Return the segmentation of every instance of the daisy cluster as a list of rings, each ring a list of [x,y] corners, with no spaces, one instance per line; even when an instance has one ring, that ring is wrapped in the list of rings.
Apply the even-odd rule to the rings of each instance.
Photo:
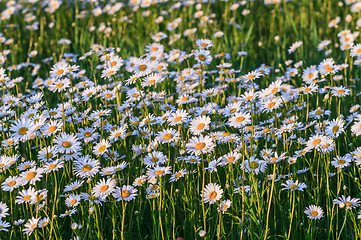
[[[360,215],[361,115],[360,97],[361,91],[359,80],[353,74],[358,71],[361,63],[361,44],[357,43],[359,31],[338,30],[336,49],[346,55],[344,59],[332,58],[331,40],[321,40],[316,48],[324,57],[316,63],[307,65],[302,61],[287,60],[276,66],[262,64],[246,71],[233,57],[243,62],[248,53],[242,50],[235,56],[219,50],[217,46],[224,33],[218,30],[210,38],[191,38],[192,49],[171,47],[181,36],[158,32],[151,36],[152,41],[145,44],[142,55],[123,54],[123,49],[94,44],[82,54],[67,52],[75,41],[63,37],[56,43],[63,49],[60,56],[40,59],[37,63],[38,50],[29,51],[26,62],[9,65],[12,42],[5,33],[1,34],[0,79],[2,85],[0,171],[0,231],[9,235],[12,231],[44,237],[56,234],[54,228],[73,229],[75,236],[86,238],[89,231],[102,232],[91,225],[100,227],[102,220],[115,231],[121,228],[122,235],[126,218],[141,222],[147,220],[163,229],[162,219],[171,218],[161,211],[173,212],[172,218],[190,216],[200,237],[207,236],[207,219],[215,216],[220,221],[236,221],[244,233],[253,231],[254,224],[259,224],[267,231],[274,226],[268,221],[285,213],[290,221],[289,238],[294,217],[305,223],[309,219],[323,221],[326,216],[325,225],[320,227],[328,230],[334,223],[336,214],[354,224],[357,234]],[[77,17],[113,15],[127,7],[134,12],[168,1],[135,0],[128,3],[113,3],[102,7],[96,6],[88,12],[79,12]],[[22,13],[22,4],[10,0],[0,17],[5,21]],[[63,2],[59,0],[48,0],[40,3],[47,14],[54,14]],[[39,25],[32,13],[26,13],[24,17],[28,31],[38,31]],[[199,25],[212,23],[215,16],[203,14],[201,3],[194,15],[201,19]],[[303,47],[302,40],[289,45],[287,57],[294,59]],[[183,22],[180,17],[168,22],[165,27],[171,33]],[[111,35],[113,25],[102,23],[96,31]],[[360,2],[346,1],[352,12],[360,12]],[[172,10],[191,5],[192,1],[173,3]],[[229,6],[232,12],[245,5],[243,1]],[[327,25],[332,29],[341,22],[338,16]],[[183,36],[187,37],[197,32],[197,28],[184,30]],[[282,2],[264,0],[266,6]],[[40,4],[32,0],[27,0],[28,4]],[[132,22],[124,16],[121,21]],[[163,22],[163,14],[156,21]],[[231,25],[238,29],[237,22]],[[153,218],[147,218],[150,211]]]

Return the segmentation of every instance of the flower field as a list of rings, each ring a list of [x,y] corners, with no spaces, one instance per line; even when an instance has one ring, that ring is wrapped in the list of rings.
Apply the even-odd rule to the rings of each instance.
[[[5,0],[0,2],[0,84],[1,88],[0,123],[0,239],[172,239],[177,240],[200,239],[310,239],[361,239],[361,45],[359,29],[361,25],[361,0],[183,0],[131,0],[127,1],[105,0]]]

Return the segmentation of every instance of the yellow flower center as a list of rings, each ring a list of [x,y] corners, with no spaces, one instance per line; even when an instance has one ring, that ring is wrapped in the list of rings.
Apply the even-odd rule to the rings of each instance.
[[[147,68],[148,67],[144,64],[141,65],[137,68],[141,71],[145,71]]]
[[[253,161],[249,163],[250,168],[254,169],[258,167],[259,165],[259,163],[255,161]]]
[[[8,186],[12,187],[12,186],[16,185],[16,181],[10,181],[8,184]]]
[[[50,126],[48,130],[48,132],[53,132],[58,128],[55,126]]]
[[[163,170],[158,170],[153,174],[157,175],[161,175],[165,173]]]
[[[242,116],[238,117],[234,120],[237,122],[241,122],[245,120],[246,119]]]
[[[73,145],[68,141],[64,141],[62,144],[63,147],[65,148],[69,148]]]
[[[318,212],[316,211],[310,211],[310,215],[314,217],[318,216]]]
[[[56,88],[60,88],[64,86],[64,84],[60,82],[61,83],[57,83],[56,86]]]
[[[56,74],[59,75],[63,74],[64,72],[64,70],[62,69],[58,69],[60,70],[57,70]]]
[[[200,123],[199,125],[198,123],[197,129],[200,130],[204,129],[205,125],[204,123]]]
[[[82,167],[82,171],[87,172],[88,172],[92,170],[92,166],[90,165],[85,165]]]
[[[30,180],[34,178],[35,178],[36,174],[36,172],[29,172],[28,174],[27,172],[26,178],[25,176],[26,180]]]
[[[202,61],[206,60],[206,56],[202,54],[201,54],[197,57]]]
[[[109,188],[109,186],[108,185],[104,185],[100,188],[100,192],[106,192]]]
[[[126,190],[122,190],[121,195],[122,198],[126,198],[130,196],[131,195],[130,191]]]
[[[200,150],[204,148],[206,146],[205,143],[201,142],[200,142],[196,144],[195,147],[196,150]]]
[[[107,146],[103,145],[99,147],[98,151],[101,152],[105,151],[106,147]]]
[[[214,199],[217,197],[217,192],[213,191],[209,193],[209,198],[213,200]]]
[[[319,139],[315,139],[312,143],[312,145],[316,146],[317,145],[321,143],[321,140]]]
[[[27,133],[28,129],[29,128],[23,127],[21,127],[18,131],[19,134],[21,135],[25,135]]]

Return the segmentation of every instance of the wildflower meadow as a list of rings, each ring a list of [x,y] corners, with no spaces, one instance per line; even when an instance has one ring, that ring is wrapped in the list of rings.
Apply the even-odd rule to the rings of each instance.
[[[85,239],[158,240],[229,239],[342,240],[361,239],[361,39],[359,31],[361,26],[361,0],[41,0],[0,0],[0,140],[0,239]]]

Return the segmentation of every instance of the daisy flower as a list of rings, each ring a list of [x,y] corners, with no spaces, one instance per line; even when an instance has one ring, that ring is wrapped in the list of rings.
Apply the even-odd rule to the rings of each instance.
[[[67,68],[69,68],[69,64],[65,61],[62,61],[55,64],[54,65],[51,69],[50,74],[52,78],[59,78],[63,76],[67,73]]]
[[[154,151],[153,152],[148,154],[148,155],[144,157],[143,162],[144,164],[152,166],[159,165],[161,165],[167,162],[167,156],[165,156],[162,152]]]
[[[361,121],[357,121],[352,125],[351,129],[352,133],[357,136],[361,135]]]
[[[262,106],[263,112],[272,112],[274,109],[278,109],[281,105],[282,104],[282,100],[280,98],[276,97],[274,98],[273,98],[262,103]]]
[[[229,125],[236,128],[242,128],[242,127],[251,123],[251,114],[247,113],[244,113],[240,112],[238,113],[237,113],[229,119]]]
[[[39,220],[38,224],[38,228],[43,228],[47,226],[48,226],[49,222],[50,224],[50,219],[51,218],[47,217],[45,218],[44,218],[40,220]]]
[[[170,179],[169,178],[169,182],[179,181],[178,180],[179,178],[184,177],[187,173],[188,172],[184,169],[182,169],[177,172],[173,174],[172,175]]]
[[[109,147],[111,146],[109,141],[105,139],[102,140],[94,146],[93,153],[98,156],[101,155],[102,155],[107,152]]]
[[[0,203],[0,219],[3,218],[4,218],[8,215],[9,215],[8,211],[9,209],[5,203],[1,202]]]
[[[221,165],[226,165],[230,163],[234,164],[239,160],[242,155],[242,154],[236,152],[236,151],[232,151],[234,152],[231,152],[223,156],[222,155],[222,160]]]
[[[228,200],[223,200],[219,205],[218,210],[217,208],[218,213],[220,210],[224,215],[225,211],[226,211],[231,207],[232,201],[227,199]]]
[[[10,129],[13,133],[12,132],[12,137],[17,138],[24,142],[29,139],[32,135],[34,130],[34,125],[32,121],[29,119],[23,118],[16,121],[11,125]]]
[[[360,199],[358,198],[351,198],[351,196],[349,196],[346,198],[343,194],[342,196],[338,198],[333,200],[334,204],[338,204],[340,208],[350,209],[357,208],[360,204]]]
[[[126,201],[130,201],[136,198],[137,195],[138,197],[137,191],[139,191],[132,186],[130,185],[124,185],[124,186],[116,188],[113,194],[114,198],[118,199],[116,200],[118,201],[122,201],[122,200]]]
[[[114,179],[110,179],[104,180],[106,179],[102,179],[93,187],[92,192],[92,194],[96,197],[104,198],[106,197],[114,191],[116,184],[116,180]]]
[[[195,50],[194,57],[195,55],[195,60],[200,64],[206,64],[206,65],[210,64],[212,60],[212,56],[210,55],[210,51],[208,50],[204,50],[200,49],[202,50]]]
[[[112,76],[116,74],[119,69],[119,66],[107,66],[102,72],[101,74],[101,78],[108,78],[108,79],[112,77]]]
[[[53,135],[58,132],[62,130],[61,129],[63,125],[62,121],[54,120],[50,120],[49,122],[44,125],[41,129],[44,136],[45,137]]]
[[[81,197],[80,196],[80,195],[69,195],[65,201],[65,204],[69,207],[75,207],[80,204]]]
[[[55,146],[49,146],[42,149],[38,152],[38,159],[42,161],[43,162],[48,162],[53,160],[53,158],[57,157],[57,155],[59,151]]]
[[[147,175],[151,177],[158,177],[163,176],[167,174],[171,174],[171,166],[166,167],[156,166],[152,169],[150,169],[147,171]]]
[[[294,191],[296,190],[303,191],[303,189],[307,188],[307,185],[304,183],[299,183],[297,179],[295,182],[292,180],[287,180],[286,183],[283,183],[280,185],[285,187],[281,190],[289,190]]]
[[[1,189],[4,191],[12,191],[17,188],[21,185],[23,184],[22,178],[21,178],[17,176],[9,176],[1,185]]]
[[[20,191],[18,196],[16,196],[15,203],[20,204],[25,202],[25,203],[29,202],[33,202],[34,201],[37,194],[37,191],[32,187],[28,188],[30,189],[25,189],[21,191]]]
[[[158,133],[157,137],[156,137],[159,142],[164,143],[168,143],[179,140],[179,132],[171,128],[167,128],[169,129],[164,129]]]
[[[41,180],[42,174],[44,170],[40,168],[39,168],[34,167],[29,170],[25,172],[24,172],[19,176],[22,178],[22,182],[25,184],[30,183],[31,185],[35,185],[36,182]]]
[[[313,220],[318,220],[322,218],[324,213],[321,207],[313,205],[312,205],[308,207],[307,207],[304,212],[307,216],[309,218]]]
[[[337,138],[340,134],[344,132],[344,128],[345,122],[343,119],[339,118],[336,119],[331,121],[326,128],[325,133],[330,137],[335,137]]]
[[[244,168],[246,172],[255,172],[256,175],[260,173],[261,172],[265,172],[266,168],[267,168],[266,163],[265,161],[257,159],[255,156],[252,156],[251,158],[244,161],[245,162],[241,164],[241,169],[243,170]]]
[[[350,55],[352,57],[361,57],[361,44],[357,44],[355,45],[351,48]]]
[[[211,183],[210,183],[205,186],[203,194],[201,195],[203,198],[205,203],[210,202],[208,203],[213,204],[215,203],[222,198],[223,192],[223,190],[220,185]]]
[[[78,152],[80,149],[80,143],[77,138],[74,134],[68,134],[64,132],[62,132],[59,136],[58,135],[54,141],[54,142],[59,151],[59,152],[69,154],[67,153]]]
[[[64,163],[61,159],[57,159],[53,161],[45,164],[43,168],[43,169],[46,174],[54,171],[58,171],[60,169],[64,167]]]
[[[77,189],[83,185],[84,181],[77,180],[72,183],[69,183],[71,184],[65,186],[64,188],[64,192],[66,192],[73,191]]]
[[[67,78],[63,79],[59,79],[55,81],[51,84],[49,86],[49,90],[53,92],[60,92],[65,90],[70,87],[71,83],[69,79]]]
[[[188,117],[188,113],[186,111],[182,109],[178,109],[176,112],[171,114],[167,119],[167,120],[171,126],[175,126],[176,125],[181,124],[187,121]]]
[[[209,129],[209,125],[211,122],[211,120],[209,116],[198,116],[198,117],[191,121],[190,126],[190,130],[193,134],[198,135],[199,135],[203,132]]]
[[[332,161],[331,162],[332,165],[337,168],[343,168],[349,166],[349,165],[351,162],[351,157],[350,159],[347,155],[342,157],[338,156]]]
[[[23,226],[25,227],[22,231],[27,234],[30,235],[31,235],[36,228],[37,228],[39,220],[41,219],[39,218],[32,217],[32,218],[28,220],[28,222]]]
[[[247,82],[252,81],[256,79],[261,77],[263,75],[260,72],[256,71],[252,71],[246,74],[247,75],[242,76],[242,79],[246,81]]]
[[[201,49],[207,49],[213,46],[213,44],[211,40],[207,39],[197,39],[196,42],[196,46]]]
[[[298,41],[294,43],[293,43],[289,49],[288,48],[288,53],[290,54],[297,50],[303,43],[302,41]]]
[[[203,153],[207,153],[213,151],[213,149],[215,146],[214,142],[213,144],[213,139],[208,136],[202,136],[202,135],[198,137],[192,137],[186,145],[186,150],[187,152],[198,156],[199,155],[200,155]]]
[[[92,177],[96,175],[99,171],[100,167],[100,162],[97,160],[92,160],[89,155],[85,155],[87,156],[81,157],[74,162],[75,167],[74,165],[73,171],[74,171],[76,176],[78,176],[82,178]]]
[[[0,218],[0,232],[3,231],[9,232],[8,231],[10,230],[6,229],[11,226],[8,222],[4,221],[3,222]]]

